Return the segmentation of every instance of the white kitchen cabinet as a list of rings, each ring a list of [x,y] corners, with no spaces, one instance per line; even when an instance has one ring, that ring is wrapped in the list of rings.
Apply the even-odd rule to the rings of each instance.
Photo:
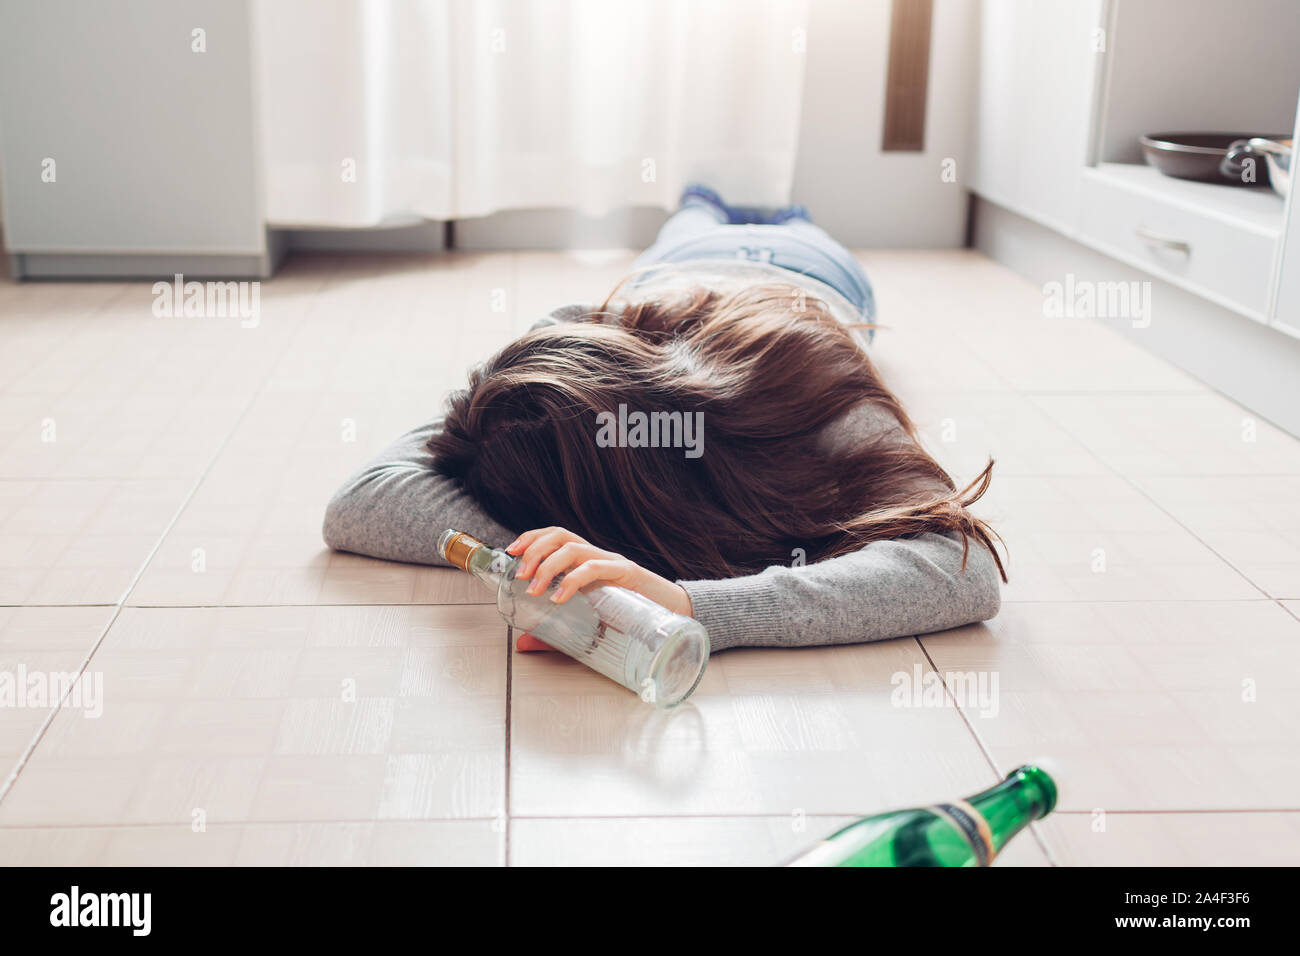
[[[1297,190],[1293,187],[1286,202],[1285,230],[1277,258],[1274,286],[1276,290],[1272,309],[1272,323],[1278,329],[1300,339],[1300,210],[1297,199]],[[1293,142],[1300,142],[1300,108],[1298,108],[1296,127],[1293,133]],[[1293,171],[1297,165],[1293,160]]]
[[[91,0],[43,0],[39,3],[0,3],[0,123],[6,242],[16,273],[29,277],[84,276],[265,275],[269,270],[269,251],[264,221],[253,94],[248,0],[177,0],[168,4]]]
[[[1075,230],[1079,208],[1080,172],[1091,159],[1093,113],[1106,43],[1103,0],[983,0],[980,25],[980,50],[972,187],[976,194],[1037,222],[1069,234]]]
[[[1207,132],[1283,136],[1296,129],[1300,88],[1300,24],[1295,0],[1110,0],[1073,3],[984,0],[981,27],[973,233],[979,247],[1040,282],[1057,282],[1078,269],[1100,282],[1151,280],[1161,319],[1138,329],[1121,320],[1119,330],[1280,426],[1300,435],[1300,202],[1263,187],[1193,182],[1166,176],[1144,162],[1138,137],[1154,133]]]
[[[1269,189],[1191,182],[1166,176],[1143,161],[1139,139],[1143,134],[1188,131],[1250,132],[1285,137],[1295,123],[1300,61],[1292,53],[1300,39],[1293,0],[1110,0],[1107,11],[1110,33],[1101,93],[1094,107],[1095,163],[1084,171],[1085,198],[1080,207],[1077,239],[1233,311],[1265,324],[1271,322],[1286,220],[1285,199]]]
[[[1272,135],[1293,129],[1300,78],[1300,23],[1293,0],[1046,0],[984,0],[981,24],[981,59],[973,191],[981,197],[1251,319],[1290,330],[1300,325],[1300,253],[1285,201],[1271,191],[1185,181],[1164,176],[1143,162],[1138,137],[1145,133],[1188,131],[1250,131]]]
[[[1267,322],[1275,258],[1280,240],[1282,199],[1268,190],[1239,189],[1169,178],[1147,165],[1108,163],[1084,169],[1077,235],[1094,248],[1259,322]]]

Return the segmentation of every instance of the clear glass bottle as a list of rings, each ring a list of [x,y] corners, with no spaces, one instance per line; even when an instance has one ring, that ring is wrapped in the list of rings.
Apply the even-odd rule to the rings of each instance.
[[[543,595],[527,594],[528,581],[516,579],[518,559],[467,534],[449,529],[439,537],[438,550],[449,563],[475,576],[496,593],[498,610],[515,629],[526,632],[641,696],[644,701],[665,709],[681,703],[697,688],[705,669],[710,651],[707,630],[696,620],[677,614],[626,588],[604,585],[586,587],[560,605],[549,601],[563,577],[558,575]]]

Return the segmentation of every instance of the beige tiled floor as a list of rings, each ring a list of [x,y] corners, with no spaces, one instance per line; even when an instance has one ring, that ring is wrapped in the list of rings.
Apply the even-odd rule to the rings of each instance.
[[[344,476],[390,439],[431,414],[467,368],[558,303],[602,298],[631,262],[629,252],[295,258],[262,291],[260,320],[154,318],[148,283],[0,284],[0,671],[77,672],[103,679],[103,716],[45,706],[0,708],[0,860],[15,863],[469,864],[694,863],[775,864],[855,815],[972,792],[1030,758],[1054,760],[1062,787],[1060,811],[1010,846],[1002,865],[1294,863],[1300,844],[1300,443],[1112,332],[1084,322],[1043,320],[1040,290],[972,252],[864,252],[886,324],[872,351],[937,456],[962,480],[996,456],[998,474],[983,508],[1010,545],[1012,578],[1001,615],[988,625],[864,646],[794,651],[736,650],[717,655],[692,705],[663,715],[563,657],[514,653],[489,598],[460,574],[326,552],[318,536],[323,503]],[[953,692],[937,706],[894,707],[895,676],[939,671]],[[970,673],[998,680],[995,703],[954,699]]]

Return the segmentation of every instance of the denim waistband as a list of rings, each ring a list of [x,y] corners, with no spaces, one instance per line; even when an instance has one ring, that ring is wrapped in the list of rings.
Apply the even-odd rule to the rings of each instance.
[[[688,239],[667,249],[650,249],[643,261],[669,263],[708,258],[739,258],[762,262],[812,277],[838,291],[859,311],[865,321],[875,316],[874,298],[870,285],[856,260],[842,247],[832,241],[824,244],[776,226],[718,226],[706,235]]]

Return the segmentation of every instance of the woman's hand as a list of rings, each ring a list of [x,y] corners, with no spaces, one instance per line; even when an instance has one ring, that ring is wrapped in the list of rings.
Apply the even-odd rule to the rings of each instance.
[[[526,532],[505,548],[506,552],[521,559],[515,577],[531,582],[527,593],[534,595],[543,594],[557,575],[564,574],[564,578],[550,600],[562,604],[586,586],[597,584],[615,585],[637,592],[674,612],[688,616],[692,613],[690,598],[686,591],[674,582],[643,568],[620,555],[597,548],[579,536],[562,528],[550,527]],[[550,649],[530,634],[523,634],[515,645],[521,651]]]

